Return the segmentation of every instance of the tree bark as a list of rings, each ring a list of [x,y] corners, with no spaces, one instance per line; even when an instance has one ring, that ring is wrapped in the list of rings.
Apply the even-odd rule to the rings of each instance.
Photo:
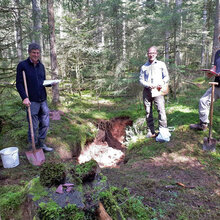
[[[219,48],[220,46],[218,37],[220,33],[220,2],[219,2],[220,0],[216,0],[216,7],[215,22],[214,34],[213,41],[212,57],[212,65],[214,62],[214,57],[216,52]]]
[[[14,0],[16,16],[15,19],[15,26],[16,36],[17,52],[18,60],[21,61],[23,60],[23,51],[22,34],[22,30],[21,21],[20,17],[21,19],[20,8],[19,10],[20,4],[20,0]]]
[[[170,57],[169,51],[170,45],[169,41],[170,35],[170,33],[167,29],[165,32],[165,61],[168,62],[169,60],[169,55]],[[166,7],[169,7],[169,0],[165,0],[165,3]]]
[[[40,0],[32,0],[32,7],[33,23],[33,29],[32,42],[39,43],[37,44],[41,45],[41,49],[42,47],[42,36],[41,29],[42,31],[41,16],[41,5]]]
[[[56,51],[55,32],[55,26],[54,11],[53,0],[47,0],[48,21],[49,29],[49,33],[50,51],[51,69],[51,78],[53,79],[57,79],[58,77],[58,71],[57,58]],[[59,103],[59,84],[56,84],[52,86],[52,95],[53,93],[52,103],[56,105]]]
[[[202,42],[201,58],[201,66],[203,67],[207,67],[206,56],[207,58],[206,53],[206,49],[207,45],[206,47],[207,30],[207,0],[204,0],[203,18],[203,27]]]

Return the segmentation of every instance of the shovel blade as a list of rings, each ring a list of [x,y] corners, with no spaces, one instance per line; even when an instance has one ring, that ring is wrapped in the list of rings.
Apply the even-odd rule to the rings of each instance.
[[[215,152],[216,151],[216,147],[215,149],[216,146],[216,142],[217,143],[216,139],[212,138],[209,139],[208,137],[205,137],[203,143],[203,149],[204,151],[208,151]]]
[[[38,166],[42,165],[45,161],[45,157],[44,153],[42,149],[38,149],[35,151],[31,151],[25,152],[27,158],[32,165]]]

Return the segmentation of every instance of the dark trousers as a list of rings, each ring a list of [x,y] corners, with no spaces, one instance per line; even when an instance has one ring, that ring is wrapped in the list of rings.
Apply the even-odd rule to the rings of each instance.
[[[42,101],[44,102],[31,102],[30,109],[31,107],[31,112],[33,127],[35,140],[35,144],[38,140],[39,139],[45,139],[46,137],[49,126],[49,109],[47,103],[47,101]],[[28,136],[28,142],[32,143],[31,142],[31,138],[30,125],[29,123]],[[28,120],[29,122],[29,118],[27,116]]]
[[[151,131],[153,135],[154,132],[155,134],[155,129],[154,122],[152,106],[154,101],[154,103],[157,109],[158,115],[159,124],[159,128],[163,128],[162,127],[166,128],[167,126],[167,119],[165,109],[165,101],[164,96],[162,96],[152,97],[150,89],[144,88],[143,93],[143,101],[146,113],[146,120],[148,128],[148,131]]]

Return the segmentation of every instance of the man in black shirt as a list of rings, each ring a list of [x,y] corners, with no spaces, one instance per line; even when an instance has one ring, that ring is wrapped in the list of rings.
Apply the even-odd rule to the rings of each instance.
[[[53,151],[53,148],[47,147],[44,142],[46,137],[49,126],[49,109],[47,103],[47,95],[45,87],[43,85],[44,80],[46,79],[45,74],[45,69],[43,65],[40,60],[40,55],[41,49],[39,45],[35,43],[31,43],[28,48],[29,58],[19,63],[17,67],[16,84],[17,91],[20,95],[24,105],[27,107],[30,106],[34,133],[36,146],[41,148],[45,151]],[[27,83],[28,92],[29,98],[25,91],[23,77],[23,71],[25,72]],[[31,147],[31,138],[30,127],[29,125],[28,134],[28,142]]]

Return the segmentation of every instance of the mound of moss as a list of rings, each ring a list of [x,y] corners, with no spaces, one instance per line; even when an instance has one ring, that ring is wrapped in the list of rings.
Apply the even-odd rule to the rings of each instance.
[[[93,181],[96,175],[97,171],[97,170],[99,167],[98,163],[94,160],[91,160],[82,164],[75,165],[74,167],[70,169],[70,173],[78,180],[83,183],[86,182]]]
[[[40,183],[44,186],[50,187],[53,186],[57,186],[61,184],[65,183],[66,174],[66,170],[64,164],[60,163],[59,163],[48,162],[44,163],[41,169],[40,174]]]

